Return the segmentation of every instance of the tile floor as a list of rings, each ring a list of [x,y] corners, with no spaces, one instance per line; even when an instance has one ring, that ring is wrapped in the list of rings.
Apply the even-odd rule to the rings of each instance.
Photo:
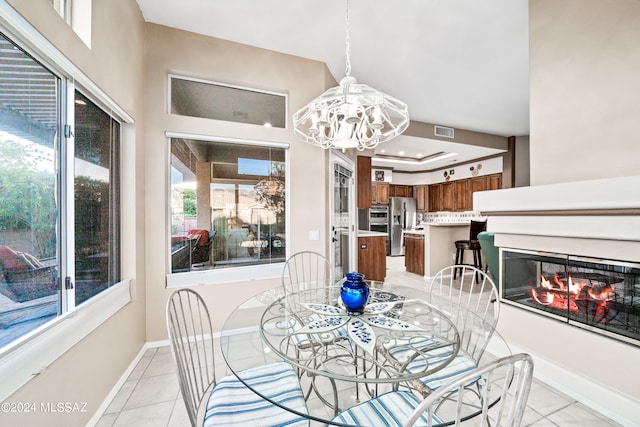
[[[186,427],[190,425],[180,393],[173,357],[168,346],[148,349],[98,422],[96,427],[114,427],[118,426],[135,427],[153,426]],[[617,423],[606,418],[571,398],[548,386],[534,379],[522,426],[538,427],[557,426],[561,427],[572,426],[590,427],[621,426]],[[401,257],[389,258],[387,280],[392,277],[396,280],[411,281],[417,286],[424,286],[424,281],[417,276],[405,272]],[[228,374],[222,356],[218,351],[216,358],[216,370],[218,378]]]

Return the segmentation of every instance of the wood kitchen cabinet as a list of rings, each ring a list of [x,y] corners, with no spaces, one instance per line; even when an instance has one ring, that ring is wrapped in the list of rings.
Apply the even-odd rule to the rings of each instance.
[[[502,174],[494,174],[486,176],[487,183],[486,181],[486,190],[492,190],[501,189],[502,187]]]
[[[449,182],[441,184],[442,211],[455,211],[456,207],[455,206],[455,199],[454,188],[453,183]]]
[[[424,250],[425,236],[421,234],[406,233],[404,236],[405,242],[405,265],[406,271],[424,276],[425,272],[425,263]]]
[[[414,196],[416,199],[416,208],[417,212],[426,212],[428,209],[429,196],[428,185],[415,185],[413,191]]]
[[[371,280],[384,281],[386,276],[386,236],[375,236],[373,237],[358,237],[358,272],[365,275],[365,280]]]
[[[433,212],[442,211],[441,185],[441,184],[433,184],[429,185],[428,196],[428,211]]]
[[[409,198],[413,197],[413,187],[410,185],[401,185],[397,184],[393,185],[393,183],[390,187],[390,197],[409,197]]]
[[[469,196],[468,185],[468,179],[461,179],[453,182],[453,190],[455,198],[455,211],[465,211],[470,210],[471,204]]]
[[[428,185],[428,211],[432,212],[439,211],[466,211],[473,210],[473,193],[480,191],[494,190],[502,188],[502,173],[494,174]]]
[[[371,190],[371,199],[373,204],[389,204],[389,189],[390,185],[386,182],[373,182],[370,184]]]
[[[371,180],[371,157],[359,156],[357,158],[357,208],[370,208],[372,203]]]

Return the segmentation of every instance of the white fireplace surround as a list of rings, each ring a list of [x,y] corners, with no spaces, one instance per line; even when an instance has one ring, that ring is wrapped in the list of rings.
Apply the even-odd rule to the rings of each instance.
[[[487,231],[495,235],[495,246],[502,247],[640,263],[640,176],[623,177],[478,192],[473,195],[473,210],[487,217]],[[623,375],[606,376],[592,371],[587,362],[583,362],[586,343],[590,344],[590,358],[601,361],[607,360],[614,354],[618,356],[616,368],[623,372],[635,372],[640,349],[629,344],[621,344],[561,322],[550,320],[515,307],[505,306],[498,326],[500,331],[512,344],[513,349],[532,353],[536,364],[536,376],[624,425],[640,425],[640,397],[636,379],[630,380]],[[531,336],[522,335],[522,330],[545,330],[551,339],[543,343]]]

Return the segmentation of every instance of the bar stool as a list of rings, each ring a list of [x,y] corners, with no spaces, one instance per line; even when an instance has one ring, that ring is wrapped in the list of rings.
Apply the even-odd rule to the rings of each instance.
[[[470,225],[470,235],[469,240],[461,240],[455,241],[456,252],[455,265],[464,265],[464,254],[465,250],[469,250],[473,251],[473,266],[481,270],[482,270],[482,258],[481,247],[477,237],[480,232],[486,231],[486,221],[477,221],[471,220]],[[459,268],[455,268],[454,271],[454,279],[456,279]]]

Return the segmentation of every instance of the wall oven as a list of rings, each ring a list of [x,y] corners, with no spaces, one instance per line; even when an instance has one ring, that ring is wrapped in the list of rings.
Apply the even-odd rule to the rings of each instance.
[[[389,231],[389,210],[388,206],[384,205],[375,205],[370,208],[369,213],[369,231],[381,232],[388,235]],[[387,256],[390,252],[390,242],[388,237],[387,239]]]

